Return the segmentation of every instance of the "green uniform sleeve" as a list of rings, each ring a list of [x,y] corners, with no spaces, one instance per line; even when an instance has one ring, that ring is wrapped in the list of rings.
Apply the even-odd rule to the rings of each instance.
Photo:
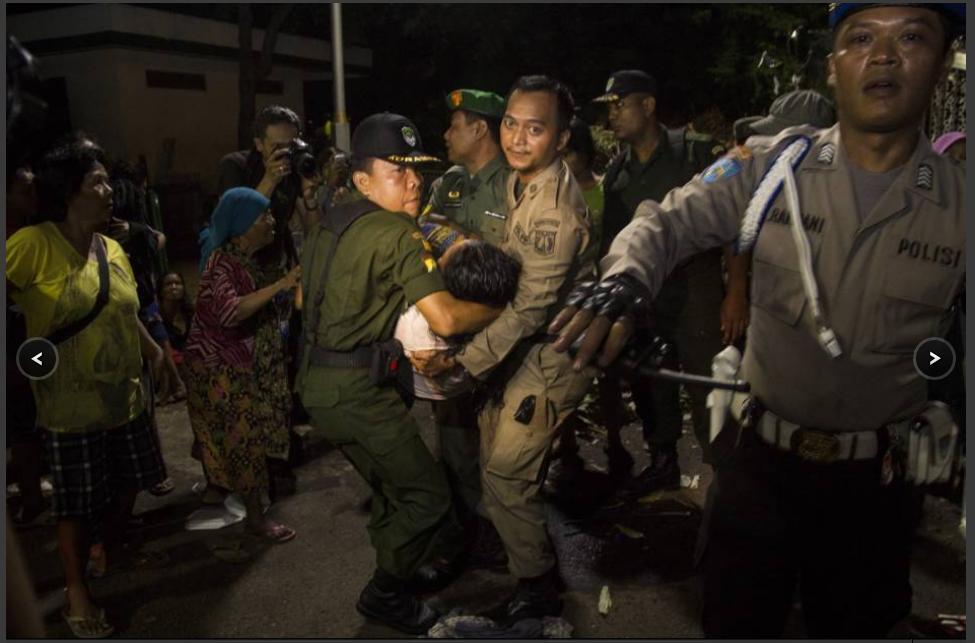
[[[434,180],[431,186],[430,193],[430,197],[427,205],[422,211],[423,215],[425,216],[431,213],[442,214],[443,212],[442,188],[444,177],[442,176]]]
[[[405,229],[398,239],[392,274],[393,281],[402,288],[409,304],[413,304],[430,294],[445,289],[443,278],[439,270],[431,248],[418,229]]]

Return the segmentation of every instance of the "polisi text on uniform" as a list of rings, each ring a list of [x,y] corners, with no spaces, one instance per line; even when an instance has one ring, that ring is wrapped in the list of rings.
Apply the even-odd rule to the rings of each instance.
[[[804,228],[809,231],[821,234],[825,224],[825,218],[808,214],[802,214],[801,218]],[[770,222],[788,225],[790,221],[790,213],[783,209],[774,207],[768,216],[768,221]]]
[[[958,267],[962,253],[961,249],[944,246],[921,241],[902,238],[899,243],[897,254],[901,256],[905,254],[911,258],[935,263],[948,267]]]

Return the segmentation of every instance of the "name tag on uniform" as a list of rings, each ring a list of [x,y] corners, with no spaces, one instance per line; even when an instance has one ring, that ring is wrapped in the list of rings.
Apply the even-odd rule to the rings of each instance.
[[[506,215],[495,212],[486,209],[483,213],[493,218],[498,219],[503,221],[507,219]]]

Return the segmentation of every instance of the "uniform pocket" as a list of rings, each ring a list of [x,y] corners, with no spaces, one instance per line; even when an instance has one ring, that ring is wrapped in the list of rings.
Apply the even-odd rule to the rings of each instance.
[[[950,315],[948,311],[956,290],[956,278],[949,274],[939,275],[923,270],[904,271],[890,270],[885,276],[877,310],[874,348],[875,352],[898,354],[913,353],[918,343],[929,337],[943,335]]]
[[[771,263],[756,257],[753,262],[752,304],[790,326],[795,326],[799,320],[806,302],[800,273],[796,270]]]
[[[328,408],[334,407],[339,403],[341,396],[336,382],[330,380],[328,369],[310,367],[305,376],[305,382],[301,392],[302,404],[307,407]]]
[[[537,481],[551,443],[554,426],[552,405],[546,395],[535,395],[533,415],[527,424],[518,421],[514,417],[525,398],[507,401],[500,413],[499,421],[486,465],[487,471],[503,478],[530,481]]]

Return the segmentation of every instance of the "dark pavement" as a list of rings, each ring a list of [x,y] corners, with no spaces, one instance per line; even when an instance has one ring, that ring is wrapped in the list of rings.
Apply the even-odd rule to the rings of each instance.
[[[306,437],[305,462],[297,470],[299,491],[272,506],[270,516],[297,529],[298,537],[287,545],[264,546],[243,535],[240,524],[217,531],[185,531],[185,517],[201,506],[191,487],[203,478],[198,464],[189,457],[191,434],[183,402],[158,409],[164,454],[177,490],[163,498],[140,494],[132,538],[138,557],[91,585],[120,638],[279,637],[397,637],[397,632],[364,621],[353,607],[374,566],[366,529],[368,489],[340,454],[310,432]],[[687,427],[680,449],[686,488],[645,498],[631,507],[614,506],[609,497],[602,442],[597,432],[580,442],[589,471],[568,497],[551,497],[550,527],[567,585],[565,617],[574,625],[576,637],[701,637],[699,585],[693,567],[693,552],[704,494],[711,476]],[[915,593],[914,616],[895,631],[900,638],[934,632],[929,623],[939,615],[965,613],[964,542],[957,529],[961,508],[942,499],[928,497],[917,541],[913,574]],[[43,526],[19,532],[50,636],[71,638],[59,614],[64,599],[53,526]],[[439,604],[477,610],[495,605],[515,584],[508,574],[471,570],[434,598]],[[636,425],[626,428],[623,438],[637,458],[637,472],[645,462]],[[432,443],[432,417],[428,405],[419,401],[414,412],[428,441]],[[601,587],[609,586],[613,605],[605,617],[597,611]],[[791,634],[802,635],[796,619]]]

